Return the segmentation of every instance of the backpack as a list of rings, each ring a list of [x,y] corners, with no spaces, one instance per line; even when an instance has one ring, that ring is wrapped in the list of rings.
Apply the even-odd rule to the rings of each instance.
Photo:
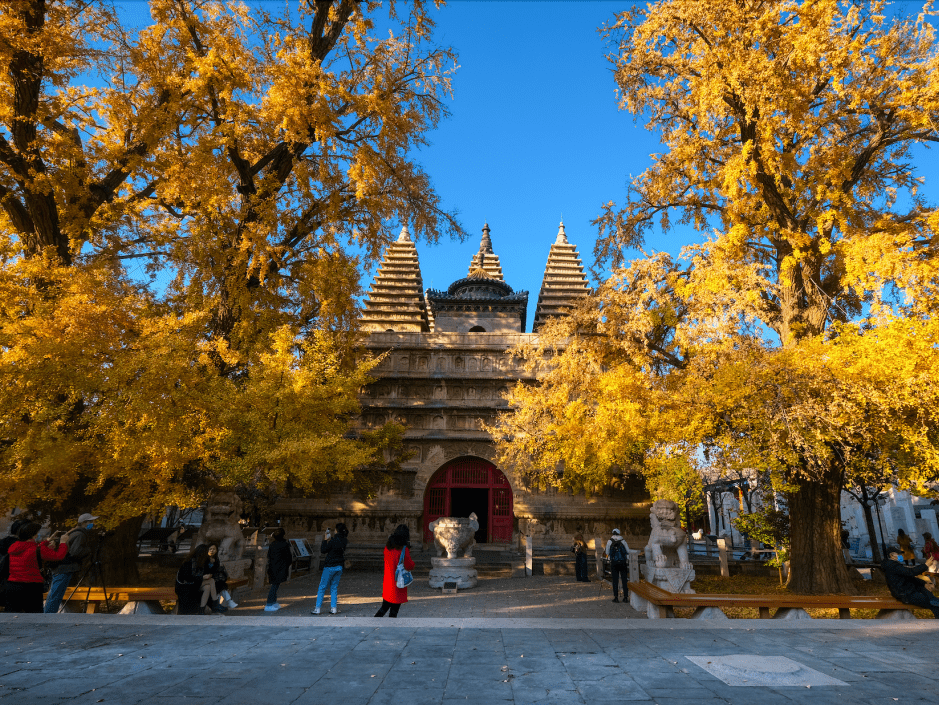
[[[625,544],[622,540],[617,541],[613,541],[610,552],[611,565],[620,568],[628,566],[628,553]]]

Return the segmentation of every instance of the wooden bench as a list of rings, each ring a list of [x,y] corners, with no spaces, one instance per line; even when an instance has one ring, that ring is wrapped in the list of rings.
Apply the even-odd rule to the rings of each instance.
[[[821,608],[838,609],[840,619],[851,619],[851,609],[878,609],[877,618],[915,618],[912,612],[916,607],[899,602],[891,597],[863,596],[748,595],[740,594],[672,593],[647,582],[642,581],[629,583],[628,589],[652,607],[646,610],[649,618],[665,618],[674,617],[674,607],[684,607],[696,609],[693,618],[720,617],[712,612],[707,613],[708,608],[753,607],[758,608],[760,619],[771,618],[770,610],[775,608],[776,614],[772,618],[809,618],[804,608]]]
[[[87,603],[84,609],[85,613],[94,613],[99,609],[98,604],[109,602],[126,602],[127,606],[122,609],[122,614],[140,613],[163,614],[161,602],[177,602],[177,597],[174,587],[109,587],[106,594],[102,588],[93,588],[79,586],[68,588],[63,599],[66,611],[77,612]],[[229,591],[233,591],[248,584],[248,579],[228,580]]]

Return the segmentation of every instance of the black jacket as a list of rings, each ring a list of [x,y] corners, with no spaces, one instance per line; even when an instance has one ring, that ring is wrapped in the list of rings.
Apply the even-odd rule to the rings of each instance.
[[[87,529],[81,527],[77,527],[69,531],[67,543],[68,547],[68,552],[65,558],[57,566],[53,571],[54,574],[71,573],[78,572],[83,566],[84,560],[89,557],[92,551],[92,542],[93,538],[91,534]]]
[[[200,604],[201,600],[203,575],[205,574],[205,568],[194,565],[192,559],[185,561],[181,566],[176,576],[175,589],[178,599],[178,614],[198,614],[201,610]]]
[[[16,536],[10,535],[0,539],[0,555],[7,554],[10,547],[14,543],[20,540]]]
[[[905,603],[914,595],[928,592],[923,581],[915,577],[927,571],[929,567],[924,564],[913,567],[908,567],[886,557],[881,564],[881,568],[884,572],[887,585],[891,594],[898,600]]]
[[[322,542],[321,549],[321,554],[326,554],[326,558],[324,562],[324,567],[344,567],[344,552],[348,543],[346,535],[338,534],[329,539]]]
[[[227,589],[227,584],[228,576],[226,568],[216,556],[214,563],[210,560],[206,565],[206,572],[212,574],[216,584],[216,590],[219,591]]]
[[[273,541],[268,550],[268,562],[267,571],[270,582],[279,584],[287,581],[289,574],[289,570],[292,563],[292,556],[289,543],[286,539],[282,539]]]

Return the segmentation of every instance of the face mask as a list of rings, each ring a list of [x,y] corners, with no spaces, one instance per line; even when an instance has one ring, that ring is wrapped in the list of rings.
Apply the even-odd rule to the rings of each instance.
[[[94,526],[94,524],[92,523],[88,523],[86,526],[87,529],[92,529]]]

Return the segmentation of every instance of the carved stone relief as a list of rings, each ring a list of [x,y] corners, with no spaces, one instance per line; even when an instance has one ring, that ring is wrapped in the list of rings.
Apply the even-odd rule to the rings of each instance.
[[[473,456],[483,458],[491,461],[494,456],[494,449],[487,444],[481,443],[453,443],[447,445],[444,455],[446,460],[450,460],[457,457],[466,456]]]
[[[442,446],[438,445],[435,445],[430,448],[425,457],[425,463],[435,466],[442,464],[445,460],[445,452]]]

